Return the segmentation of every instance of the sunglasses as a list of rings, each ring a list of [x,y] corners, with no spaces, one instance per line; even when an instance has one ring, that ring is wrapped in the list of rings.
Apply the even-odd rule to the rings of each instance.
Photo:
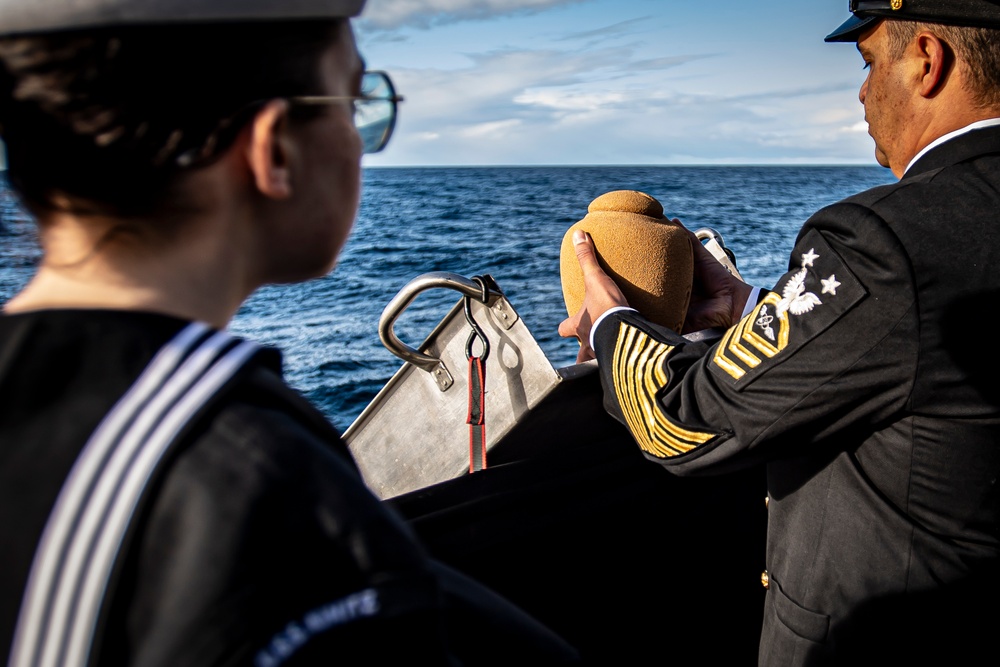
[[[284,98],[291,104],[311,106],[330,104],[347,100],[353,102],[354,112],[354,123],[363,142],[363,151],[367,154],[379,152],[386,146],[392,134],[396,120],[398,103],[405,99],[397,94],[390,78],[384,71],[368,71],[363,74],[361,82],[361,94],[357,96],[296,96]]]
[[[357,96],[293,96],[283,98],[293,105],[308,106],[326,105],[350,100],[353,104],[353,121],[363,142],[363,153],[374,153],[383,149],[391,136],[395,125],[398,103],[404,99],[397,94],[388,74],[380,71],[368,71],[362,75],[361,94]],[[221,148],[227,147],[242,126],[240,119],[246,119],[269,100],[261,99],[243,106],[237,112],[221,121],[213,132],[196,148],[188,148],[172,157],[168,154],[163,160],[172,160],[180,168],[190,168],[205,164],[218,157]]]

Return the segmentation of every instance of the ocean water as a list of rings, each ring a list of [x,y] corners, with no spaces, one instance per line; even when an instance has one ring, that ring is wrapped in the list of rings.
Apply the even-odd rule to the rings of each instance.
[[[785,272],[797,229],[813,212],[848,195],[896,180],[889,171],[878,167],[814,167],[810,166],[708,167],[641,166],[533,167],[366,168],[362,203],[354,231],[332,274],[303,284],[265,287],[252,295],[230,325],[233,332],[283,350],[286,376],[343,431],[403,363],[382,346],[376,330],[382,309],[406,283],[425,272],[446,271],[468,276],[492,274],[555,368],[573,363],[578,347],[576,341],[560,338],[555,330],[566,314],[559,274],[559,248],[565,231],[586,214],[588,204],[603,193],[621,189],[640,190],[660,200],[668,217],[677,217],[691,229],[707,226],[716,229],[736,255],[739,271],[748,282],[769,288]],[[31,277],[39,257],[33,223],[0,178],[0,304],[8,299]],[[394,329],[401,339],[416,348],[459,299],[458,292],[440,289],[422,293],[405,311]]]

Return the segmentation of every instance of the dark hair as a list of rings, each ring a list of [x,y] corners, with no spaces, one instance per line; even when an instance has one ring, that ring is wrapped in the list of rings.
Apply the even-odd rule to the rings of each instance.
[[[917,33],[924,30],[932,32],[952,48],[957,57],[963,61],[969,72],[969,90],[978,104],[984,108],[995,108],[1000,106],[1000,29],[992,28],[969,27],[896,20],[887,20],[886,24],[890,58],[899,58]]]
[[[202,164],[223,150],[252,116],[251,103],[279,97],[320,93],[319,57],[332,43],[342,19],[327,20],[232,24],[202,24],[117,28],[0,39],[0,132],[7,151],[7,178],[30,210],[67,210],[128,216],[152,213],[170,198],[172,185],[181,171]]]

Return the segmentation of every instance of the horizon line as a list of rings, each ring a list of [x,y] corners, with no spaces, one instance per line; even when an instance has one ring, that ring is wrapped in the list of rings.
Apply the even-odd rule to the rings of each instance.
[[[877,163],[867,162],[737,162],[694,162],[690,163],[501,163],[479,164],[466,163],[444,164],[396,164],[392,165],[368,164],[361,163],[362,168],[371,169],[416,168],[629,168],[642,167],[689,168],[712,167],[821,167],[825,168],[848,167],[866,167],[886,169]],[[0,173],[4,173],[8,170],[6,165],[1,165]]]
[[[593,168],[624,167],[628,168],[639,167],[681,167],[685,168],[704,167],[828,167],[868,167],[886,169],[877,163],[867,162],[794,162],[781,163],[775,162],[718,163],[706,162],[704,163],[576,163],[572,164],[510,163],[471,164],[467,163],[445,164],[405,164],[383,165],[362,164],[362,168],[377,169],[404,168]]]

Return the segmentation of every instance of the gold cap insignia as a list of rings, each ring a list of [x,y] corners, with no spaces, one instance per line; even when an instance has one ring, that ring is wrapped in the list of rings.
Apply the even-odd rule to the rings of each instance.
[[[891,0],[890,5],[891,9],[895,11],[895,10],[899,10],[902,8],[903,4],[903,0]]]

